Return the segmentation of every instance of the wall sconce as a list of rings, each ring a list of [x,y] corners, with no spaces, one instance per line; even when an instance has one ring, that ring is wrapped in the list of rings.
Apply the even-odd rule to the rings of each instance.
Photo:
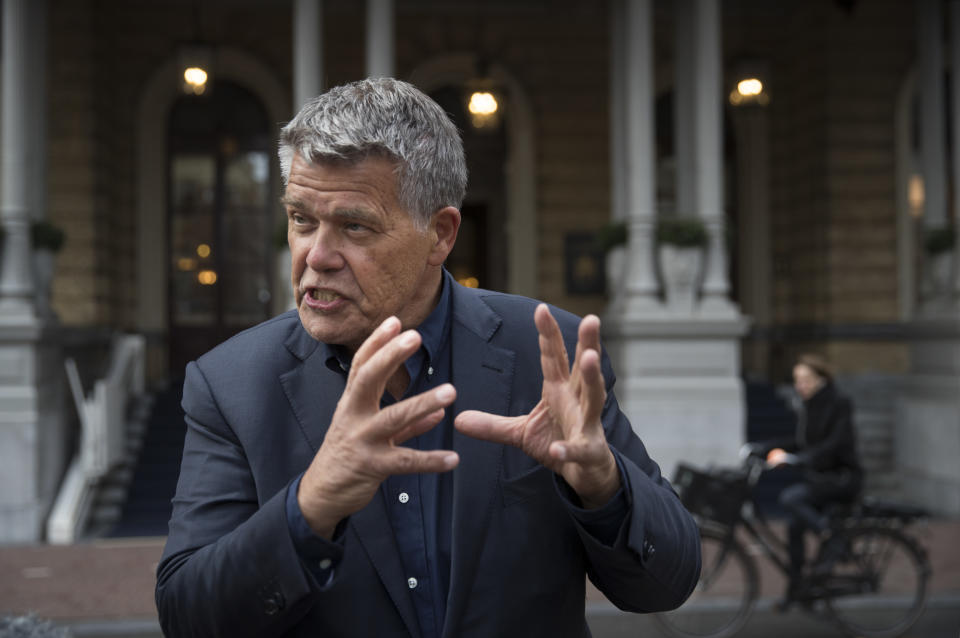
[[[466,89],[466,105],[471,124],[475,129],[482,131],[495,131],[499,126],[502,113],[502,94],[497,88],[489,73],[489,65],[487,61],[481,58],[476,61],[475,77],[467,82]]]
[[[736,82],[728,97],[730,104],[734,106],[745,106],[749,105],[766,106],[770,103],[770,96],[766,86],[767,73],[765,64],[761,62],[747,62],[736,65]]]
[[[190,95],[203,95],[209,88],[212,78],[212,54],[209,46],[198,44],[191,44],[180,47],[178,69],[180,76],[180,85],[183,92]]]
[[[473,91],[470,95],[467,108],[470,115],[471,123],[475,128],[482,129],[486,129],[495,128],[499,123],[499,103],[494,93],[489,90],[478,89]]]

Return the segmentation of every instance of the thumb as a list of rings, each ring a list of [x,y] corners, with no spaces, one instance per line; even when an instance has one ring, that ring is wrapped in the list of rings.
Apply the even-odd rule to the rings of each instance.
[[[461,413],[455,418],[454,424],[457,430],[466,435],[475,438],[503,444],[518,445],[521,439],[521,425],[522,417],[507,417],[474,410],[469,410]]]

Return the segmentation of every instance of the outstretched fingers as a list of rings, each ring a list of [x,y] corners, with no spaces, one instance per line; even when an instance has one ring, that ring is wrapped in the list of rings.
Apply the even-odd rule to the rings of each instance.
[[[581,373],[582,357],[583,353],[589,350],[600,351],[600,338],[599,334],[600,324],[599,318],[595,315],[587,315],[580,323],[578,330],[578,338],[575,357],[571,372],[571,383],[574,387],[578,397],[581,391]]]
[[[382,409],[377,416],[374,431],[375,435],[399,444],[428,430],[442,420],[446,408],[452,404],[456,397],[456,390],[452,384],[446,383],[436,388],[408,398]]]
[[[395,317],[390,317],[383,322],[360,347],[354,356],[343,397],[354,408],[360,408],[369,411],[376,410],[387,383],[399,366],[419,348],[422,340],[418,332],[411,330],[400,332],[400,321]]]
[[[546,304],[540,304],[536,307],[534,318],[539,334],[539,345],[541,352],[541,364],[544,380],[548,382],[562,382],[569,378],[570,374],[569,361],[563,337],[558,324],[550,312]]]
[[[454,424],[457,430],[468,436],[483,440],[520,447],[522,440],[522,432],[521,423],[524,417],[507,417],[474,410],[469,410],[461,413],[455,418]]]

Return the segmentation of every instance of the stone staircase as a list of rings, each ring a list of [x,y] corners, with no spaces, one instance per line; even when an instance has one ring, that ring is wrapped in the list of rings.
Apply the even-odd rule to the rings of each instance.
[[[857,375],[837,378],[837,386],[853,401],[854,423],[856,428],[858,449],[865,473],[864,494],[897,500],[900,496],[901,487],[896,465],[894,435],[896,423],[896,406],[900,390],[901,377],[897,375],[874,373],[864,373]]]
[[[132,406],[128,423],[127,450],[123,461],[112,469],[98,487],[90,519],[84,538],[165,536],[178,474],[185,430],[180,402],[183,382],[175,381],[160,391],[147,395]]]

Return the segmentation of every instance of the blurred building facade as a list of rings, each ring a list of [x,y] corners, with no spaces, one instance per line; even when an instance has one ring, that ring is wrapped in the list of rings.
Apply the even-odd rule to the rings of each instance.
[[[950,70],[960,65],[960,2],[953,0],[607,0],[401,0],[268,2],[264,0],[3,0],[2,220],[0,275],[0,542],[38,538],[79,436],[61,369],[68,353],[94,374],[114,331],[146,336],[148,384],[178,378],[186,362],[225,338],[286,308],[290,299],[278,229],[283,220],[276,143],[279,128],[305,100],[327,87],[375,74],[409,79],[437,99],[463,129],[471,177],[460,240],[448,266],[462,282],[534,296],[582,314],[600,313],[619,375],[618,396],[653,454],[668,472],[676,460],[731,462],[746,433],[745,383],[782,383],[799,351],[821,351],[837,364],[841,383],[855,398],[864,455],[883,477],[875,486],[941,512],[960,514],[960,322],[956,250],[958,164],[952,160],[960,97]],[[701,220],[707,235],[688,301],[665,290],[666,267],[656,260],[658,220],[667,217]],[[29,227],[44,218],[66,231],[48,295],[34,268]],[[625,248],[604,253],[594,239],[615,221],[628,230]],[[499,106],[495,114],[470,112],[472,94],[489,93]],[[183,80],[187,66],[205,69],[204,90]]]

